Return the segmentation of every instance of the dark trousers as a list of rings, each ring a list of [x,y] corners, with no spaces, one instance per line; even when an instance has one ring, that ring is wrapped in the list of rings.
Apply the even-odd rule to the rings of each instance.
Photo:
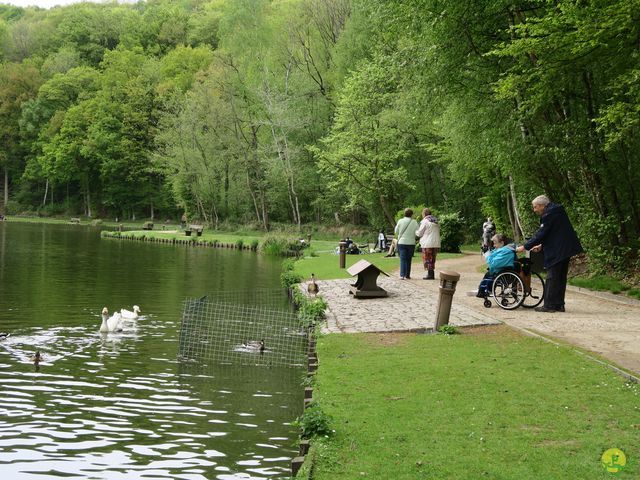
[[[411,270],[411,262],[414,254],[415,248],[414,244],[405,245],[407,244],[398,244],[397,247],[399,255],[400,261],[400,278],[410,278]]]
[[[565,306],[565,295],[569,263],[569,259],[565,259],[552,266],[547,268],[547,273],[544,297],[544,306],[553,309],[558,309]]]

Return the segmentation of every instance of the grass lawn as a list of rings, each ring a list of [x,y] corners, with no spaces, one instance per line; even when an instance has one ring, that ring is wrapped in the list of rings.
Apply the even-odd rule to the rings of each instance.
[[[599,276],[587,277],[577,277],[569,279],[569,284],[576,286],[594,290],[607,291],[616,294],[624,293],[629,296],[640,300],[640,288],[633,288],[621,281],[610,276],[598,275]]]
[[[629,383],[606,368],[574,353],[570,348],[560,347],[520,334],[506,326],[465,329],[461,335],[370,334],[352,335],[329,335],[318,338],[320,365],[313,397],[332,419],[333,437],[312,441],[313,480],[370,479],[569,479],[640,478],[640,386]],[[627,455],[626,469],[616,474],[606,473],[601,464],[602,453],[611,448],[619,448]]]
[[[372,253],[357,255],[345,255],[346,269],[339,269],[339,255],[335,254],[336,242],[312,241],[310,250],[305,252],[305,256],[295,263],[294,270],[305,279],[309,278],[312,272],[320,280],[347,278],[351,277],[346,270],[352,265],[360,260],[365,260],[375,265],[383,271],[389,273],[399,270],[399,256],[385,258],[385,253]],[[421,254],[416,251],[412,264],[412,277],[418,278],[424,276]],[[442,259],[460,256],[460,254],[439,253],[437,258]]]

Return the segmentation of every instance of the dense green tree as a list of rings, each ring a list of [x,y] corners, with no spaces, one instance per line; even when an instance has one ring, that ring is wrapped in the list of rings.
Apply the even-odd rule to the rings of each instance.
[[[527,208],[532,197],[543,192],[566,205],[592,258],[603,268],[631,269],[637,260],[640,231],[640,103],[639,72],[640,0],[601,1],[537,0],[462,2],[455,0],[180,0],[151,0],[134,4],[82,4],[48,10],[0,6],[0,164],[5,171],[4,206],[10,196],[27,208],[59,204],[94,215],[141,216],[172,215],[177,208],[216,226],[226,221],[251,222],[268,231],[274,222],[303,223],[349,220],[380,228],[392,225],[396,211],[407,205],[429,205],[439,212],[460,217],[468,232],[477,234],[484,215],[495,216],[499,229],[519,238],[533,232],[538,220]]]
[[[4,205],[8,200],[10,179],[15,176],[20,176],[24,167],[24,154],[21,147],[19,132],[19,122],[22,104],[35,97],[38,88],[41,82],[39,71],[35,66],[28,63],[5,63],[0,65],[0,166],[4,175],[3,189]]]

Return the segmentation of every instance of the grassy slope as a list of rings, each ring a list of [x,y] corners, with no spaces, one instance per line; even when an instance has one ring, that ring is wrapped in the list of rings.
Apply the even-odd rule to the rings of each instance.
[[[638,478],[640,474],[640,386],[628,384],[604,367],[584,359],[570,350],[520,335],[504,326],[455,336],[429,335],[331,335],[319,339],[318,349],[321,362],[315,395],[325,411],[334,417],[335,438],[315,443],[315,480],[368,478],[397,480],[404,479],[594,479],[612,477],[601,468],[600,457],[606,449],[617,447],[627,454],[627,468],[615,478]]]

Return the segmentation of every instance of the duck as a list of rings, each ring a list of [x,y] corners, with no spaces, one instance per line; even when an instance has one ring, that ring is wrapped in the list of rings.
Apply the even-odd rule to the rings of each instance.
[[[38,365],[42,360],[42,356],[40,352],[41,351],[36,351],[35,354],[29,359],[36,365]]]
[[[120,313],[123,319],[132,320],[137,320],[139,316],[140,311],[140,307],[136,305],[133,305],[133,311],[130,311],[126,309],[121,309]]]
[[[2,332],[0,332],[0,340],[3,340],[10,336],[10,333]]]
[[[264,353],[265,349],[264,339],[259,340],[261,341],[248,341],[243,343],[242,346],[246,351],[257,352],[258,352],[262,355]]]
[[[106,333],[119,331],[123,330],[121,325],[122,321],[122,317],[120,312],[115,312],[110,318],[107,307],[104,307],[101,314],[102,316],[102,323],[99,331],[102,333]]]
[[[315,277],[313,273],[311,275],[311,279],[307,286],[308,293],[311,295],[315,296],[317,295],[319,291],[319,287],[315,280]]]

